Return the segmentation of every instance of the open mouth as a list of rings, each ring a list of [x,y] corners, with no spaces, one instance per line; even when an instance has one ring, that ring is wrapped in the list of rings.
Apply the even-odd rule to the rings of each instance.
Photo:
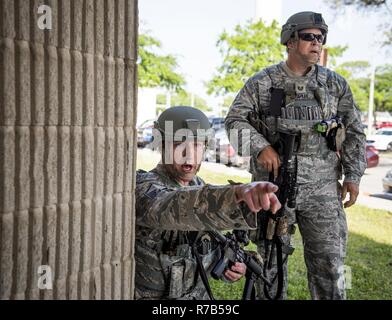
[[[320,52],[316,50],[313,50],[310,52],[318,55],[320,54]]]
[[[193,165],[187,164],[183,164],[181,167],[183,171],[184,172],[188,173],[193,171],[194,167]]]

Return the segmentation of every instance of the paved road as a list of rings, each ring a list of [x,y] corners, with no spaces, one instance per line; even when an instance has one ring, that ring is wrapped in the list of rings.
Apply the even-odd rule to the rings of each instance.
[[[380,161],[377,167],[366,169],[365,174],[361,181],[360,190],[360,194],[357,200],[357,203],[371,208],[387,210],[392,212],[392,193],[387,193],[383,191],[382,182],[382,178],[385,177],[387,171],[392,169],[392,157],[388,157],[380,153]],[[230,174],[242,176],[250,178],[250,174],[246,171],[231,167],[231,168],[220,164],[204,162],[203,167],[208,168],[215,172],[230,173]]]
[[[380,162],[378,166],[374,168],[367,169],[361,181],[360,190],[360,194],[357,200],[357,203],[363,205],[373,208],[387,210],[392,212],[392,193],[384,193],[382,186],[382,179],[388,170],[392,168],[392,156],[387,157],[380,153]],[[250,174],[245,170],[241,170],[236,168],[214,163],[204,162],[203,167],[214,172],[219,172],[226,174],[236,175],[250,178]],[[150,160],[155,159],[154,163],[159,162],[159,154],[148,149],[138,149],[138,156],[143,157]]]
[[[360,186],[360,195],[357,201],[358,204],[362,204],[372,208],[381,209],[387,210],[392,212],[392,193],[387,193],[383,191],[382,183],[382,179],[385,175],[388,170],[392,169],[392,158],[384,155],[380,153],[380,161],[378,166],[373,168],[366,169],[365,174],[362,178]]]

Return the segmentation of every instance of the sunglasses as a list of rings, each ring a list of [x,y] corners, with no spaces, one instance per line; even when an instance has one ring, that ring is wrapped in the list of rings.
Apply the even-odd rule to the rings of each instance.
[[[302,40],[310,42],[314,41],[315,39],[320,43],[324,43],[325,37],[323,34],[305,33],[298,33],[298,37]]]

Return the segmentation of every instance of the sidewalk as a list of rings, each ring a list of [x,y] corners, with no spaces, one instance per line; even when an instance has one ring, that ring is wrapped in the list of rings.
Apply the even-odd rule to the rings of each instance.
[[[389,154],[381,153],[378,155],[380,156],[379,165],[376,167],[366,169],[364,176],[362,178],[360,186],[360,194],[357,200],[357,203],[371,208],[378,209],[386,210],[392,212],[392,193],[388,193],[384,192],[382,185],[382,180],[385,176],[388,170],[392,168],[392,158]]]
[[[364,192],[360,192],[359,196],[358,196],[356,204],[358,204],[366,206],[370,208],[386,210],[392,213],[392,193],[388,194],[386,193],[374,194],[370,195],[370,194]]]
[[[381,186],[381,178],[385,175],[385,171],[392,165],[392,159],[387,158],[381,160],[381,165],[375,168],[368,169],[361,183],[359,196],[356,203],[370,208],[386,210],[392,212],[392,193],[383,193]],[[251,176],[249,172],[233,167],[228,167],[221,164],[209,162],[203,162],[202,166],[206,169],[218,173],[230,175],[235,175],[251,179]],[[144,163],[148,163],[148,170],[152,169],[159,161],[160,157],[159,153],[151,151],[152,150],[146,148],[144,149],[138,149],[138,160]],[[377,192],[373,191],[377,190]]]

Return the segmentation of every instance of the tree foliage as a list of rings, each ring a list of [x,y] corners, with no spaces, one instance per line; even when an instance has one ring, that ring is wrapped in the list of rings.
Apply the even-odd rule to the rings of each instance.
[[[349,84],[356,102],[359,108],[364,111],[367,110],[368,105],[369,93],[369,80],[370,64],[366,61],[351,61],[343,63],[336,67],[335,71],[341,75],[347,80]]]
[[[378,111],[388,111],[392,112],[392,65],[386,65],[380,66],[376,68],[375,85],[375,109]]]
[[[389,0],[327,0],[332,6],[332,3],[335,7],[339,7],[343,5],[348,6],[353,5],[360,9],[369,8],[378,8],[382,6],[388,5]]]
[[[346,46],[337,46],[331,47],[327,46],[325,47],[328,51],[328,67],[333,69],[337,67],[337,59],[341,57],[348,48],[347,44]]]
[[[384,31],[384,38],[382,42],[384,46],[392,46],[392,0],[325,0],[327,4],[329,4],[332,9],[341,14],[344,13],[344,7],[349,6],[354,6],[357,10],[362,11],[367,11],[371,10],[374,12],[382,13],[388,17],[389,17],[388,22],[380,25],[380,29]]]
[[[337,60],[342,57],[344,53],[348,48],[348,46],[337,46],[333,47],[328,47],[328,67],[332,69],[339,74],[345,78],[349,84],[357,105],[360,109],[364,111],[368,109],[369,91],[369,71],[370,64],[366,61],[351,61],[338,64]]]
[[[328,66],[344,77],[348,82],[357,105],[363,111],[367,111],[369,102],[370,86],[370,64],[366,61],[351,61],[337,64],[337,58],[341,57],[347,49],[347,46],[328,47]],[[392,112],[392,65],[388,64],[376,68],[374,90],[374,111],[388,111]]]
[[[175,71],[178,66],[176,58],[172,55],[161,55],[157,52],[161,47],[161,42],[158,40],[147,34],[139,34],[138,38],[138,79],[140,87],[163,87],[171,90],[180,91],[185,83],[185,80],[183,76]]]
[[[192,100],[192,98],[191,93],[185,91],[181,91],[171,96],[171,106],[191,106]],[[197,95],[194,95],[194,107],[199,109],[203,111],[211,111],[211,108],[207,106],[207,104],[205,100]],[[166,105],[166,95],[162,94],[158,94],[160,95],[157,95],[157,103],[162,105]]]
[[[208,92],[226,96],[222,107],[227,107],[233,99],[233,94],[239,90],[247,79],[262,69],[283,59],[285,47],[280,44],[280,29],[276,22],[272,22],[271,26],[267,26],[260,20],[256,23],[248,22],[243,26],[237,25],[232,35],[225,31],[220,35],[217,45],[223,57],[222,65],[218,67],[214,76],[207,84]],[[348,81],[356,102],[361,110],[365,111],[368,107],[370,78],[370,64],[366,61],[352,61],[338,64],[338,59],[342,56],[349,46],[328,47],[328,67],[340,74]],[[392,65],[386,65],[376,69],[375,84],[375,111],[392,111]],[[363,7],[366,1],[352,1],[347,2],[356,3],[363,2]],[[331,0],[337,3],[343,1]]]
[[[208,93],[214,93],[217,95],[237,92],[248,78],[267,66],[278,62],[283,59],[285,47],[280,44],[280,28],[276,20],[272,24],[268,26],[261,20],[257,22],[248,21],[244,26],[237,25],[232,34],[225,31],[220,35],[217,42],[217,46],[223,58],[222,64],[218,67],[214,76],[207,84]]]
[[[363,111],[367,111],[368,107],[370,90],[370,66],[368,62],[364,61],[356,61],[352,62],[348,62],[340,65],[336,70],[336,71],[347,79],[353,93],[354,98],[359,108]],[[375,71],[374,96],[374,111],[387,111],[392,112],[392,65],[388,64],[377,67]]]

